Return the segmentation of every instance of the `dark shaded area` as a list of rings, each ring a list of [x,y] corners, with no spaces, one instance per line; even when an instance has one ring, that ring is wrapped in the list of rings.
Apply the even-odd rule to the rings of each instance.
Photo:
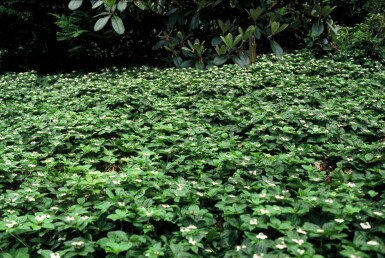
[[[126,26],[126,33],[121,36],[113,32],[109,23],[106,28],[97,32],[93,32],[93,26],[97,18],[93,17],[100,12],[91,8],[89,1],[84,1],[83,6],[75,12],[68,9],[69,0],[58,0],[53,2],[49,0],[32,0],[28,1],[18,0],[7,0],[0,2],[0,71],[22,71],[34,69],[42,73],[71,71],[76,70],[97,70],[104,67],[115,66],[149,65],[156,66],[173,66],[171,58],[172,52],[153,50],[153,46],[160,40],[159,33],[169,25],[174,34],[169,37],[174,41],[176,31],[181,30],[186,32],[186,39],[193,41],[198,38],[205,41],[206,52],[213,51],[211,41],[214,37],[218,37],[219,29],[215,22],[219,19],[234,22],[235,29],[230,32],[236,37],[238,25],[242,25],[245,29],[252,23],[245,10],[260,7],[266,11],[261,15],[262,23],[257,25],[263,28],[268,28],[270,17],[276,15],[281,23],[290,23],[295,20],[288,28],[273,38],[288,52],[296,49],[309,48],[309,42],[305,42],[315,18],[305,11],[304,2],[291,0],[277,1],[272,4],[267,1],[245,1],[235,4],[231,1],[208,1],[208,6],[196,12],[196,3],[186,1],[182,6],[178,6],[171,2],[165,4],[165,8],[178,10],[168,15],[162,15],[147,11],[143,11],[132,5],[121,15]],[[337,7],[330,15],[336,23],[345,26],[352,26],[363,21],[371,13],[381,12],[385,7],[385,0],[358,1],[348,0],[332,1],[319,1],[322,6],[329,4]],[[257,54],[270,53],[271,49],[265,34],[257,43]],[[188,42],[177,42],[174,56],[179,55],[181,47]],[[195,15],[199,15],[199,23],[195,29],[190,28]],[[319,48],[319,42],[313,41],[310,47]]]
[[[86,15],[80,20],[82,27],[86,32],[78,37],[64,41],[57,40],[61,29],[55,24],[58,20],[57,16],[70,16],[74,13],[67,8],[68,0],[60,0],[53,2],[48,0],[36,1],[11,0],[0,3],[0,57],[0,71],[20,71],[34,69],[44,73],[77,70],[81,69],[92,70],[114,65],[121,66],[164,63],[163,59],[159,61],[159,57],[153,55],[157,54],[151,48],[156,37],[150,34],[151,24],[141,23],[141,30],[133,29],[127,36],[119,36],[111,31],[94,33],[92,28],[93,24],[92,16]],[[144,13],[142,19],[154,21],[156,17],[151,17],[150,13]],[[133,28],[139,28],[133,21],[129,17],[126,22],[133,24]],[[90,7],[85,2],[83,9],[88,11]],[[138,38],[149,39],[144,42]]]

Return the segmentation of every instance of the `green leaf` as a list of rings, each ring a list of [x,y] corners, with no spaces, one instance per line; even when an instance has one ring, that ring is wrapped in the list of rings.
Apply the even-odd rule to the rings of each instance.
[[[107,196],[111,199],[114,199],[115,197],[115,196],[112,191],[111,189],[106,189],[105,191]]]
[[[240,67],[244,67],[246,66],[242,60],[238,57],[237,56],[233,56],[232,58],[233,62],[240,66]]]
[[[254,36],[255,34],[256,39],[260,39],[262,35],[261,31],[257,26],[254,32]]]
[[[305,222],[303,226],[303,227],[305,231],[316,232],[320,229],[320,226],[317,225],[312,223],[306,222]]]
[[[110,16],[107,16],[103,17],[97,20],[97,21],[94,26],[94,31],[98,31],[104,28],[110,18]]]
[[[280,25],[280,23],[275,21],[273,21],[270,26],[271,28],[271,35],[275,35],[279,29]]]
[[[248,40],[251,35],[252,37],[252,33],[253,34],[255,30],[255,26],[249,26],[246,30],[243,35],[243,40],[246,41]]]
[[[367,153],[365,156],[365,160],[369,161],[373,159],[374,157],[375,156],[371,153]]]
[[[233,42],[233,36],[229,33],[228,35],[224,37],[222,35],[221,38],[222,40],[229,49],[232,49],[234,45]]]
[[[199,23],[199,17],[196,13],[192,18],[190,24],[189,29],[192,30],[196,29],[198,27]]]
[[[145,3],[146,2],[144,2],[140,0],[136,0],[135,2],[134,0],[134,3],[136,6],[142,10],[144,10],[148,9]]]
[[[161,40],[157,42],[153,47],[154,50],[157,50],[163,47],[163,45],[168,41],[164,40]]]
[[[205,66],[203,62],[196,62],[195,64],[195,68],[199,70],[204,70],[205,68]]]
[[[241,61],[243,64],[242,68],[243,67],[248,66],[250,61],[249,58],[249,56],[245,53],[247,52],[242,52],[239,56]]]
[[[84,0],[71,0],[68,5],[68,8],[71,10],[75,10],[77,9],[82,5],[83,1]]]
[[[269,39],[271,48],[275,55],[280,56],[284,55],[283,54],[283,50],[282,48],[275,40],[271,39],[270,40]]]
[[[174,57],[173,58],[174,65],[178,68],[181,68],[181,65],[183,61],[182,57],[178,56],[176,56]]]
[[[104,0],[105,4],[110,8],[111,8],[116,4],[116,0]]]
[[[117,32],[119,34],[123,34],[125,30],[125,28],[122,20],[119,16],[115,15],[113,16],[112,16],[111,20],[112,26],[116,33]]]
[[[221,21],[223,20],[219,20],[217,21],[219,26],[221,29],[223,34],[224,34],[229,31],[231,25],[229,20],[228,20],[225,22]]]
[[[271,35],[275,35],[281,32],[287,28],[288,26],[288,24],[284,24],[280,25],[280,23],[275,21],[274,20],[271,24]]]
[[[346,214],[351,215],[355,213],[359,213],[361,209],[358,207],[353,207],[352,205],[348,204],[348,206],[347,204],[343,210],[343,213]]]
[[[321,35],[322,34],[324,30],[324,26],[321,20],[319,19],[315,21],[312,26],[312,35],[317,36]]]
[[[256,8],[258,9],[250,9],[248,13],[249,13],[250,17],[253,20],[254,24],[263,12],[263,9],[260,7]]]
[[[241,34],[237,35],[237,36],[234,41],[233,44],[233,46],[235,46],[240,42],[242,41],[243,37],[243,36],[244,35]]]
[[[119,1],[117,5],[117,9],[121,12],[123,12],[127,7],[127,2],[126,0],[122,0],[120,1]]]
[[[338,34],[338,30],[339,30],[337,26],[334,26],[332,22],[326,21],[327,24],[329,28],[332,32],[335,36],[336,35]]]
[[[190,67],[195,63],[195,60],[193,59],[189,59],[187,60],[182,62],[180,66],[181,68],[185,68]]]
[[[211,45],[214,46],[218,46],[222,41],[222,39],[221,38],[217,36],[218,37],[214,37],[211,42]]]
[[[92,9],[96,9],[97,8],[103,4],[104,4],[104,1],[103,0],[99,0],[92,5]]]
[[[28,248],[26,247],[21,248],[17,249],[16,253],[15,254],[15,258],[29,258],[30,256],[28,252]]]
[[[321,10],[321,15],[325,18],[329,16],[330,14],[337,6],[331,7],[328,5],[324,6]]]
[[[216,56],[213,61],[215,65],[219,66],[223,64],[227,61],[227,56]]]

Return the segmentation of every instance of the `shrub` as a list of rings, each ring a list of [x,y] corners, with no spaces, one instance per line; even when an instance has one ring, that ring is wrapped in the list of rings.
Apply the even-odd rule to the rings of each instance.
[[[371,14],[366,18],[364,22],[352,28],[346,27],[340,30],[338,37],[339,49],[346,54],[351,56],[358,61],[362,62],[365,58],[369,58],[374,60],[378,60],[384,62],[385,56],[385,16],[382,14]]]
[[[169,52],[175,65],[182,68],[192,66],[201,69],[215,65],[221,65],[227,62],[232,62],[244,67],[249,64],[248,41],[251,36],[255,36],[258,52],[265,52],[268,47],[277,55],[282,55],[285,48],[297,48],[309,34],[316,40],[328,43],[324,45],[331,45],[331,35],[336,32],[329,14],[336,8],[325,4],[309,1],[305,1],[299,4],[291,1],[273,1],[265,0],[257,2],[242,2],[225,0],[195,1],[163,1],[156,4],[152,1],[137,1],[131,2],[112,0],[100,0],[92,2],[92,9],[99,11],[94,26],[95,31],[105,30],[105,28],[113,29],[117,34],[125,34],[127,25],[132,29],[132,22],[127,22],[127,18],[133,18],[139,25],[148,20],[141,20],[142,13],[138,16],[132,15],[141,10],[145,13],[150,13],[159,18],[159,23],[151,22],[154,31],[159,33],[160,40],[153,49],[163,49]],[[76,10],[84,7],[82,0],[72,0],[69,4],[69,9]],[[139,37],[135,40],[148,41],[148,38]],[[278,42],[291,42],[282,47]]]

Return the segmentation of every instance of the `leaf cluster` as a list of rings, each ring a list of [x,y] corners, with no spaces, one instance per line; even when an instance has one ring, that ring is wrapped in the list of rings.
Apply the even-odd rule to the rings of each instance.
[[[384,73],[349,63],[315,59],[302,55],[289,54],[283,57],[263,56],[253,65],[244,69],[232,64],[203,71],[192,69],[162,69],[143,66],[129,69],[110,68],[99,72],[40,75],[34,72],[8,73],[0,76],[0,255],[6,257],[196,257],[296,257],[352,256],[371,257],[384,256],[385,212],[384,180],[385,176],[385,118]]]

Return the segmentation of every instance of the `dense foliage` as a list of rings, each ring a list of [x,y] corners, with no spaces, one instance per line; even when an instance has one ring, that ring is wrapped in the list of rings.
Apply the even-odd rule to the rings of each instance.
[[[247,68],[230,65],[205,71],[189,69],[160,69],[145,67],[129,69],[107,69],[99,73],[75,73],[41,76],[33,72],[4,74],[0,78],[0,257],[35,257],[39,254],[45,257],[70,257],[74,256],[107,257],[259,257],[337,257],[383,257],[385,233],[385,140],[385,73],[349,63],[326,60],[316,60],[299,55],[287,55],[283,57],[266,56],[259,58],[257,63]]]
[[[383,12],[385,1],[381,0],[358,1],[354,0],[299,1],[295,0],[275,1],[270,0],[250,1],[222,0],[201,0],[197,1],[171,0],[152,1],[148,0],[137,1],[125,0],[62,0],[53,2],[48,0],[36,1],[4,0],[0,5],[0,70],[37,69],[44,71],[96,67],[131,63],[143,64],[147,63],[185,67],[194,66],[200,69],[227,63],[235,63],[241,66],[248,66],[250,55],[254,60],[254,55],[273,51],[277,55],[297,49],[307,49],[319,56],[327,52],[338,53],[339,46],[336,41],[339,25],[352,26],[362,22],[370,15]],[[357,46],[365,46],[356,42],[346,42],[343,47],[355,46],[349,50],[355,50]],[[373,50],[369,46],[357,49],[360,53]],[[357,32],[353,39],[360,39]],[[342,33],[346,35],[347,27]]]
[[[350,55],[357,61],[361,62],[368,58],[379,61],[385,64],[385,14],[372,14],[367,17],[363,23],[359,24],[352,28],[345,28],[339,31],[338,42],[340,51],[344,54]]]
[[[276,55],[282,55],[285,51],[277,41],[284,40],[286,48],[297,48],[302,45],[323,50],[333,50],[333,36],[337,33],[337,29],[330,18],[330,14],[335,8],[327,4],[328,1],[273,1],[269,0],[253,1],[214,0],[186,1],[137,1],[115,0],[95,0],[90,3],[98,14],[95,21],[94,30],[99,31],[108,27],[119,34],[124,34],[126,30],[126,23],[130,29],[134,29],[131,22],[124,22],[126,17],[141,17],[142,13],[138,16],[134,15],[139,9],[146,13],[151,13],[159,17],[160,23],[151,23],[153,30],[159,33],[160,40],[153,48],[158,49],[162,48],[168,51],[172,57],[175,66],[182,68],[193,66],[199,69],[223,64],[229,61],[242,66],[249,66],[249,40],[253,35],[253,43],[259,51],[265,51],[267,44]],[[70,0],[69,9],[77,10],[88,1],[78,0]],[[142,20],[142,24],[146,24],[147,20]],[[140,37],[136,40],[146,40]]]

